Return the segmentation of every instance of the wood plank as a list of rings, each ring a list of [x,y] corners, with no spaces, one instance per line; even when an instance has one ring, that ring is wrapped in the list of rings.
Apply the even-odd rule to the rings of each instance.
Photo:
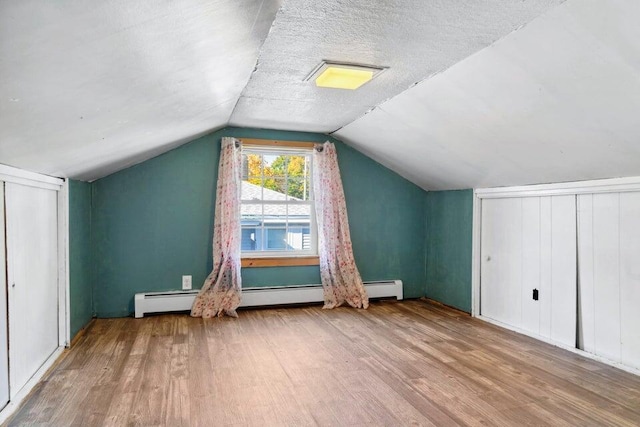
[[[311,149],[318,143],[310,141],[298,141],[276,140],[265,139],[247,138],[237,138],[242,142],[243,146],[254,146],[271,147],[275,148],[277,147],[296,148]]]
[[[98,319],[50,373],[7,425],[213,425],[438,425],[638,425],[640,421],[640,377],[625,372],[473,318],[464,313],[422,300],[373,302],[367,311],[342,307],[328,311],[316,306],[251,310],[242,310],[239,318],[203,319],[180,315],[159,315],[136,319]]]
[[[297,266],[306,266],[319,265],[319,256],[301,256],[299,257],[246,257],[241,259],[241,264],[242,268],[259,267]]]

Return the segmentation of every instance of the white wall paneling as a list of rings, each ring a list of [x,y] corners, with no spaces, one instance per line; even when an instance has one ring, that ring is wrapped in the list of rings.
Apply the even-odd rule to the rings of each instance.
[[[578,231],[578,275],[579,279],[578,294],[578,304],[579,318],[577,347],[590,353],[595,354],[594,338],[595,334],[593,267],[593,194],[586,194],[577,197]]]
[[[540,281],[539,285],[540,295],[540,328],[538,334],[547,339],[551,339],[551,304],[543,304],[543,302],[548,300],[551,295],[552,271],[551,265],[552,259],[551,247],[552,249],[551,214],[551,197],[540,197],[540,225],[541,229],[540,236],[541,253],[540,254]]]
[[[526,198],[519,199],[522,205],[522,227],[521,231],[523,243],[521,256],[522,260],[521,298],[522,316],[521,327],[522,329],[535,334],[540,334],[540,301],[535,301],[532,297],[532,290],[541,288],[542,257],[541,244],[542,246],[541,225],[541,202],[540,198]]]
[[[576,346],[577,299],[576,295],[577,291],[576,216],[576,197],[572,195],[551,197],[551,245],[550,250],[551,258],[551,277],[549,295],[542,295],[543,306],[547,304],[550,306],[550,337],[552,341],[562,343],[568,346]]]
[[[484,319],[575,351],[640,375],[640,261],[640,177],[475,190],[474,209],[474,268],[473,277],[474,315]],[[520,307],[504,307],[503,303],[514,304],[515,285],[510,280],[521,280]],[[513,255],[503,256],[502,251],[506,249],[520,252],[520,259]],[[531,288],[539,289],[539,303],[531,299]],[[512,264],[507,267],[493,262],[498,259]]]
[[[519,327],[521,323],[522,243],[522,199],[494,199],[483,203],[481,252],[482,256],[481,285],[481,311],[482,315],[501,322]]]
[[[620,194],[620,247],[620,271],[621,331],[621,363],[640,369],[640,263],[638,258],[640,254],[640,192]]]
[[[640,192],[579,195],[579,270],[580,280],[581,344],[584,350],[635,368],[640,368],[640,309],[640,266],[638,262],[640,251]]]
[[[10,373],[11,395],[16,395],[33,375],[58,348],[59,334],[58,304],[59,300],[58,277],[58,191],[50,190],[11,183],[7,183],[5,188],[8,295],[9,299]]]
[[[6,282],[5,244],[4,246],[5,239],[4,235],[5,231],[4,210],[4,182],[0,181],[0,409],[5,406],[9,399],[9,382],[8,359],[8,341],[7,330],[8,324],[7,319]]]
[[[575,345],[576,319],[576,225],[575,196],[484,199],[482,203],[481,274],[481,315],[564,345]],[[538,290],[538,300],[534,300],[533,291]]]

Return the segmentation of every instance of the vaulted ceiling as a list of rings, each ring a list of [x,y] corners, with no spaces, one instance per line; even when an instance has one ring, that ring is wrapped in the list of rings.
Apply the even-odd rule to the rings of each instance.
[[[472,188],[571,181],[640,175],[640,1],[570,0],[536,19],[523,28],[379,106],[375,110],[338,131],[337,136],[424,188],[434,189]]]
[[[48,174],[87,180],[96,179],[154,156],[225,125],[331,133],[424,188],[443,189],[509,185],[640,175],[640,107],[640,4],[634,0],[507,0],[485,1],[395,0],[376,2],[361,0],[193,0],[150,2],[103,1],[96,3],[85,2],[33,0],[0,2],[0,163]],[[355,92],[319,88],[304,79],[323,60],[363,63],[389,68],[378,77]]]

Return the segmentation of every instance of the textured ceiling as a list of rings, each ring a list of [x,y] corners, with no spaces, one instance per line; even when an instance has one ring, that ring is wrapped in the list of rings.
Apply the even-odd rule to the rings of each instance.
[[[231,117],[230,124],[237,126],[325,132],[332,132],[364,114],[368,110],[433,74],[441,71],[525,24],[550,7],[559,4],[565,0],[530,0],[526,1],[496,0],[491,2],[474,0],[445,1],[405,0],[374,1],[366,0],[338,1],[334,0],[287,0],[277,15],[270,33],[261,50],[258,64]],[[317,88],[314,83],[303,80],[323,60],[327,60],[383,66],[390,68],[374,80],[356,91]]]
[[[92,180],[151,157],[209,131],[226,125],[235,104],[255,65],[258,53],[280,5],[278,0],[245,0],[223,1],[188,0],[174,1],[32,1],[0,1],[0,163],[48,174]]]
[[[375,2],[360,0],[195,0],[144,2],[109,0],[97,3],[66,1],[0,1],[0,162],[45,174],[93,180],[156,155],[229,123],[237,126],[328,132],[339,129],[334,135],[428,190],[510,185],[640,175],[640,120],[636,119],[640,104],[640,3],[636,0],[460,0],[415,0]],[[303,79],[322,59],[389,66],[378,78],[354,92],[318,88]]]
[[[640,175],[640,29],[640,3],[636,0],[570,0],[533,21],[525,27],[436,76],[384,103],[375,110],[338,131],[336,136],[426,189],[448,189],[515,185]]]

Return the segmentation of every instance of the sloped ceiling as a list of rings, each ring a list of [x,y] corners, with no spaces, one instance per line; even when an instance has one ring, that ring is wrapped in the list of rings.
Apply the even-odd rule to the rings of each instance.
[[[426,189],[446,189],[523,184],[640,175],[640,121],[636,118],[640,105],[640,3],[635,0],[466,0],[462,1],[414,0],[375,2],[363,0],[193,0],[146,2],[111,0],[96,3],[64,1],[28,0],[0,2],[0,163],[46,174],[92,180],[139,162],[226,125],[326,132],[338,137]],[[323,59],[387,66],[388,70],[358,91],[321,90],[303,79]]]
[[[47,174],[92,180],[146,159],[226,124],[241,92],[253,71],[258,53],[280,5],[278,0],[228,0],[132,1],[110,0],[93,2],[79,1],[24,0],[0,2],[0,163]]]
[[[487,48],[379,106],[375,110],[341,129],[335,135],[426,189],[471,188],[557,182],[640,175],[640,2],[633,0],[570,0]]]
[[[398,94],[417,82],[452,65],[495,41],[536,17],[542,12],[564,0],[531,0],[527,1],[497,0],[491,2],[474,0],[440,1],[428,0],[347,1],[325,0],[287,0],[278,14],[268,38],[263,45],[258,64],[231,117],[231,124],[239,126],[299,130],[325,133],[334,131],[355,119],[381,102]],[[322,60],[375,65],[389,68],[372,82],[355,91],[320,88],[305,79]]]

